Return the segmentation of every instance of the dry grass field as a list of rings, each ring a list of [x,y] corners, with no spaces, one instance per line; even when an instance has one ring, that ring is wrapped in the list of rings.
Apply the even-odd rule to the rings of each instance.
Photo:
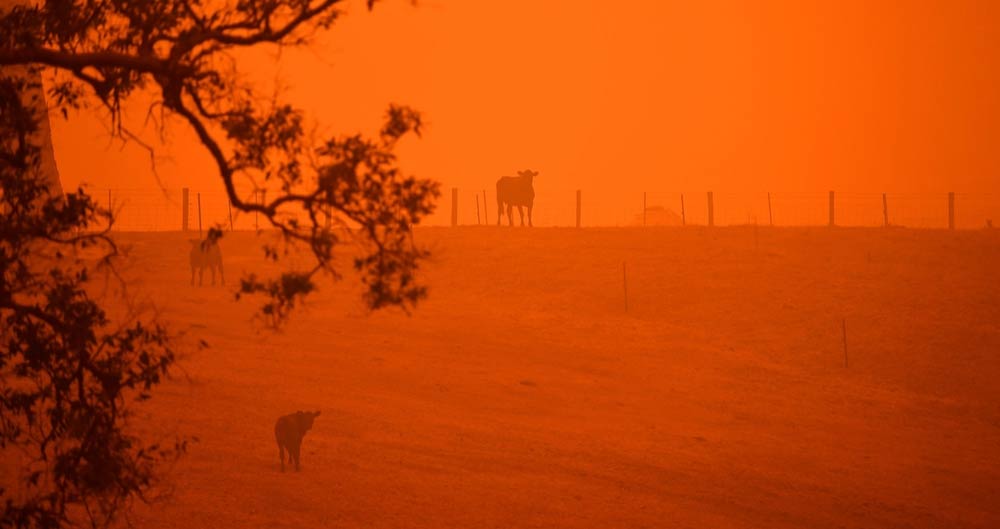
[[[232,290],[242,271],[267,271],[254,233],[227,234],[222,243],[229,285],[190,287],[184,234],[120,234],[133,256],[126,270],[135,296],[152,300],[183,337],[184,357],[175,375],[141,411],[134,425],[151,438],[197,436],[199,440],[167,474],[168,496],[150,506],[138,506],[130,521],[143,528],[241,527],[446,528],[577,527],[1000,528],[1000,233],[985,230],[961,232],[885,229],[664,228],[660,229],[509,229],[421,228],[416,238],[435,252],[425,271],[431,297],[410,316],[396,312],[366,314],[351,274],[338,284],[328,284],[278,333],[253,324],[254,300],[235,301]],[[302,409],[323,411],[304,441],[301,472],[280,472],[273,428],[276,417]],[[842,327],[846,320],[849,362],[845,368]],[[627,265],[628,312],[624,305],[623,262]],[[200,351],[191,345],[200,337],[211,346]]]

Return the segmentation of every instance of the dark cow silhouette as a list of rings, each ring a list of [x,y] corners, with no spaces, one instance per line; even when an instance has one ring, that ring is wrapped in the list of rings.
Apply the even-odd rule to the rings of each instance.
[[[534,195],[533,178],[540,173],[530,170],[523,170],[518,172],[518,176],[514,177],[506,176],[502,177],[497,181],[496,190],[498,213],[498,226],[501,222],[501,216],[504,210],[504,206],[506,203],[506,212],[510,226],[513,226],[512,207],[517,206],[522,226],[524,225],[524,214],[523,207],[527,207],[528,219],[528,225],[532,226],[532,214]]]
[[[195,276],[196,270],[198,277],[198,286],[202,285],[204,268],[210,269],[212,276],[212,285],[215,285],[215,273],[217,268],[222,284],[225,284],[221,250],[217,241],[221,238],[221,231],[214,230],[209,231],[207,238],[204,240],[189,240],[191,246],[189,257],[191,272],[191,284],[195,285]]]
[[[312,427],[315,417],[320,415],[320,411],[312,412],[297,411],[296,413],[280,417],[275,426],[275,435],[279,450],[279,456],[281,463],[281,470],[285,471],[285,450],[287,449],[290,463],[294,462],[296,471],[299,470],[300,451],[302,440],[306,432]]]

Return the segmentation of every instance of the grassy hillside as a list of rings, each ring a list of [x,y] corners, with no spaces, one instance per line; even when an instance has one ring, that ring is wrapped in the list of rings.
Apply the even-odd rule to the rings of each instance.
[[[995,527],[1000,525],[1000,291],[1000,235],[993,231],[961,232],[860,229],[744,229],[423,229],[417,238],[436,252],[426,271],[432,297],[411,316],[391,312],[366,315],[351,278],[325,288],[280,334],[258,329],[251,321],[253,301],[234,302],[231,290],[241,272],[262,266],[255,235],[233,233],[223,240],[229,287],[190,287],[182,234],[122,234],[131,247],[133,290],[154,301],[190,342],[203,337],[212,347],[187,353],[181,374],[159,391],[138,425],[151,436],[196,435],[201,440],[170,473],[170,497],[132,517],[139,527],[698,527]],[[272,430],[276,417],[302,408],[323,410],[303,444],[303,471],[281,474]],[[844,366],[842,323],[847,320],[849,367]],[[623,261],[627,265],[628,313],[624,306]]]

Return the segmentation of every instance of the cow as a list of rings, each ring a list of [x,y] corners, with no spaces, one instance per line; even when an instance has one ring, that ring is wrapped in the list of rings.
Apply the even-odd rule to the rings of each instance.
[[[296,471],[299,471],[301,441],[305,434],[313,425],[315,417],[320,416],[320,411],[312,412],[298,412],[280,417],[275,424],[275,436],[279,449],[279,456],[281,464],[281,472],[285,471],[285,450],[288,451],[289,463],[294,462]]]
[[[521,221],[521,225],[524,226],[524,214],[523,207],[527,207],[528,217],[528,225],[533,227],[532,220],[533,199],[535,195],[533,187],[533,178],[540,173],[530,170],[518,171],[518,176],[514,177],[508,176],[501,177],[497,182],[496,189],[498,212],[498,220],[497,225],[501,225],[501,216],[503,212],[504,204],[506,204],[506,212],[510,226],[513,226],[512,207],[517,206]]]
[[[189,240],[191,247],[190,251],[191,285],[195,285],[195,272],[198,271],[198,284],[201,285],[203,281],[203,273],[205,268],[210,268],[212,275],[212,285],[215,285],[215,270],[218,269],[222,285],[225,285],[221,250],[217,241],[223,236],[220,230],[212,229],[205,240]]]

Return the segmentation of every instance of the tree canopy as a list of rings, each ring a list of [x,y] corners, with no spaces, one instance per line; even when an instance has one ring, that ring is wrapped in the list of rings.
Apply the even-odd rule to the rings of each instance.
[[[23,65],[33,68],[52,68],[61,73],[49,89],[49,105],[64,112],[97,99],[108,111],[114,133],[131,138],[121,122],[122,110],[136,91],[153,95],[153,107],[191,128],[213,160],[233,208],[261,214],[290,241],[305,244],[316,258],[313,270],[267,281],[248,277],[242,284],[243,291],[269,293],[272,300],[263,310],[280,319],[299,297],[313,288],[312,278],[319,271],[335,272],[331,265],[332,250],[341,237],[334,228],[347,228],[368,251],[353,262],[368,288],[365,299],[371,307],[413,306],[427,291],[415,278],[420,259],[426,255],[412,243],[411,228],[432,211],[439,187],[435,182],[402,174],[393,151],[399,139],[410,133],[421,134],[421,114],[406,106],[389,104],[380,133],[372,139],[358,134],[315,140],[305,134],[302,109],[273,97],[264,97],[242,77],[232,53],[243,47],[308,45],[315,34],[332,26],[343,14],[344,0],[52,0],[36,5],[17,6],[0,16],[0,65]],[[244,199],[236,190],[240,180],[278,189],[265,204]]]
[[[238,292],[264,295],[263,315],[272,323],[281,324],[301,298],[316,288],[316,274],[338,275],[333,265],[333,250],[347,237],[363,249],[353,262],[366,288],[364,298],[369,308],[413,307],[427,292],[416,273],[426,254],[413,240],[412,228],[431,212],[439,190],[436,182],[402,174],[393,151],[402,136],[421,133],[421,114],[406,106],[389,104],[381,131],[373,138],[354,133],[317,140],[304,133],[304,111],[273,97],[261,97],[244,80],[231,54],[243,47],[308,45],[311,36],[333,25],[342,14],[342,0],[52,0],[0,9],[0,466],[17,471],[0,481],[0,527],[61,527],[83,523],[99,526],[111,522],[133,499],[144,499],[156,483],[158,466],[186,450],[185,440],[150,445],[128,430],[127,421],[134,402],[148,399],[175,362],[174,346],[166,325],[133,312],[114,317],[90,292],[96,271],[113,273],[119,250],[105,228],[114,214],[98,206],[82,189],[55,197],[39,168],[40,146],[35,144],[41,115],[24,95],[40,91],[38,71],[56,71],[47,91],[49,109],[70,117],[70,110],[96,103],[105,107],[113,134],[138,142],[122,124],[121,116],[139,92],[153,96],[153,108],[193,131],[211,157],[234,209],[263,215],[289,244],[307,248],[315,261],[306,271],[286,271],[275,277],[244,276]],[[267,203],[244,201],[236,191],[240,181],[269,189]],[[281,252],[265,246],[265,258],[278,260]]]

